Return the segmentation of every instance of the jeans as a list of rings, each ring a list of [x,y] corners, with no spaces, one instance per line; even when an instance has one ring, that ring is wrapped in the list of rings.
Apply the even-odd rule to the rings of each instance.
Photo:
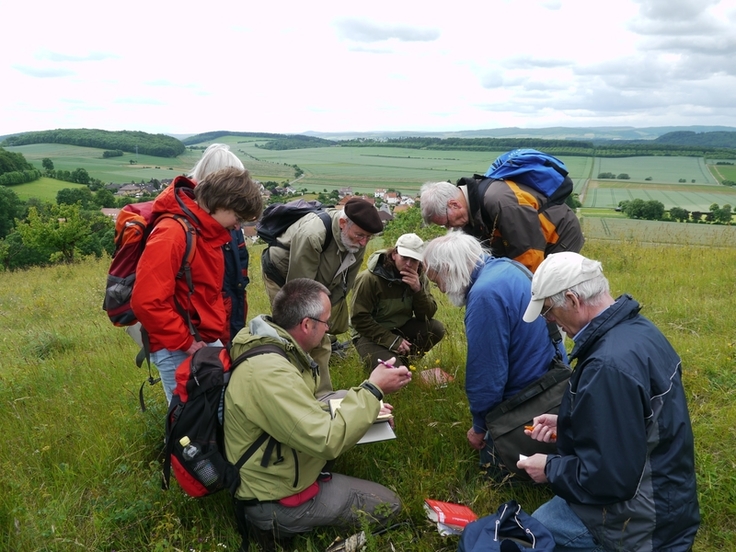
[[[539,507],[531,516],[540,521],[552,534],[556,542],[555,552],[578,552],[582,551],[595,552],[603,552],[603,547],[596,543],[592,535],[580,519],[572,510],[564,499],[557,496]]]
[[[164,391],[166,396],[167,404],[170,404],[176,385],[175,373],[178,366],[189,356],[186,352],[179,350],[170,350],[162,349],[151,353],[151,360],[155,365],[160,375]],[[216,341],[208,344],[208,346],[222,346],[221,340]]]

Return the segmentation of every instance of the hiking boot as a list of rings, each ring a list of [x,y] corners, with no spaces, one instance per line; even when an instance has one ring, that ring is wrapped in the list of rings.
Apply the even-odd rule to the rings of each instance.
[[[347,349],[352,345],[350,340],[342,342],[336,340],[336,341],[332,342],[331,346],[331,350],[332,354],[337,356],[341,358],[346,358],[347,354]]]

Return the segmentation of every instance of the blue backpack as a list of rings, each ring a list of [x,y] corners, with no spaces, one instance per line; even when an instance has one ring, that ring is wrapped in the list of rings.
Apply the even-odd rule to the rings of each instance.
[[[526,186],[544,194],[548,199],[546,206],[563,203],[572,191],[573,184],[568,175],[568,171],[564,163],[555,157],[537,150],[525,148],[513,150],[501,155],[493,162],[484,176],[496,180],[510,180],[518,184]]]
[[[483,517],[467,525],[463,531],[457,551],[462,552],[517,552],[529,550],[534,550],[544,552],[555,552],[555,542],[551,533],[543,524],[521,509],[521,507],[514,499],[501,505],[498,509],[497,513]]]

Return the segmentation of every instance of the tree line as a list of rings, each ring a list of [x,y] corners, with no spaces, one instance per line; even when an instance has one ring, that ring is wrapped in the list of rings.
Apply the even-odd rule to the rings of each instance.
[[[619,202],[618,210],[624,213],[628,218],[644,220],[653,220],[657,221],[668,220],[680,222],[693,222],[698,223],[705,222],[730,225],[732,221],[732,206],[728,204],[721,206],[715,203],[710,205],[710,211],[706,212],[696,211],[691,212],[681,207],[672,207],[667,214],[663,204],[656,200],[644,200],[637,198]]]
[[[164,157],[175,157],[184,152],[186,148],[182,142],[174,137],[163,134],[151,134],[140,131],[109,131],[94,129],[59,129],[54,130],[24,133],[6,138],[0,145],[5,147],[44,143],[54,143],[98,148],[110,151],[120,150],[125,152]]]
[[[10,152],[0,147],[0,185],[6,186],[25,183],[38,179],[41,175],[40,171],[27,161],[23,155],[18,153]]]

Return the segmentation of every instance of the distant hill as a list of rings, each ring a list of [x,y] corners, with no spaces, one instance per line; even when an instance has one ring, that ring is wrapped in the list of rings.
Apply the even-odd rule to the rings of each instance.
[[[667,133],[653,140],[658,143],[672,145],[698,146],[724,148],[736,148],[736,132],[717,131],[711,132],[697,133],[690,131],[677,131]]]
[[[569,140],[597,141],[602,140],[653,140],[668,133],[685,131],[694,133],[727,132],[736,131],[736,127],[716,126],[667,126],[665,127],[646,127],[642,128],[632,127],[553,127],[530,129],[511,127],[492,129],[434,132],[411,131],[357,132],[330,133],[326,132],[306,131],[301,134],[334,140],[402,138],[407,137],[464,138],[534,138],[552,140],[564,139]]]
[[[162,157],[175,157],[184,152],[186,148],[180,140],[164,134],[151,134],[140,131],[108,131],[96,129],[57,129],[45,131],[23,133],[5,138],[0,145],[6,147],[45,143],[52,143],[81,146],[98,148],[108,150],[120,150],[131,153],[137,153]]]
[[[181,141],[187,146],[199,144],[203,142],[213,141],[223,136],[231,136],[250,137],[276,139],[279,138],[285,138],[289,135],[283,134],[251,132],[229,131],[219,130],[221,131],[213,131],[192,135]]]

